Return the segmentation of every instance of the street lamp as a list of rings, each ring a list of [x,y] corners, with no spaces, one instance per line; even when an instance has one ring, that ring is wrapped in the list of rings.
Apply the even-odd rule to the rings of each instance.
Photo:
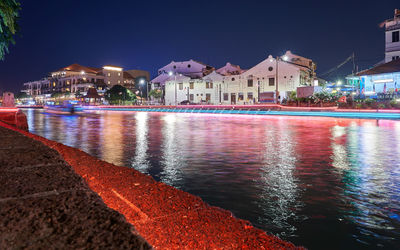
[[[280,58],[278,55],[276,58],[276,83],[275,81],[276,89],[275,97],[276,99],[276,104],[280,103],[279,102],[279,99],[278,94],[279,96],[278,83],[278,76],[279,78],[278,71],[278,62]],[[285,62],[287,60],[287,56],[285,54],[284,58]]]
[[[285,55],[282,57],[277,56],[276,59],[276,85],[275,83],[276,87],[276,102],[278,105],[279,101],[279,97],[278,80],[279,77],[278,72],[278,61],[280,60],[286,62],[288,62],[289,58],[287,55]]]
[[[146,101],[148,101],[148,84],[146,80],[142,79],[139,81],[139,85],[140,83],[141,85],[145,83],[146,83]],[[142,99],[142,96],[141,97]],[[142,102],[143,104],[143,101]]]
[[[177,104],[177,91],[176,76],[176,72],[175,74],[171,71],[167,74],[170,76],[174,75],[174,79],[175,91],[174,100],[175,98],[175,107]]]

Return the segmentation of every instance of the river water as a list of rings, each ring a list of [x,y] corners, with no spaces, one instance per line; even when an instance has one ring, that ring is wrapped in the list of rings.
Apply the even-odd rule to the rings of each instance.
[[[299,245],[314,249],[363,249],[367,248],[394,249],[400,247],[400,121],[276,116],[226,115],[131,112],[97,112],[81,115],[59,115],[31,109],[26,111],[30,132],[82,150],[92,155],[117,165],[131,167],[152,176],[157,180],[198,196],[210,204],[230,210],[237,217],[251,221],[253,225]]]

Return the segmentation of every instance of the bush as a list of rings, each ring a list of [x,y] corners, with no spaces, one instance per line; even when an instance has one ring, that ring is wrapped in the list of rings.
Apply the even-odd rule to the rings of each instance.
[[[364,106],[363,105],[362,103],[358,103],[354,106],[358,109],[360,109]]]
[[[370,106],[376,102],[374,99],[368,98],[366,100],[365,98],[365,102],[364,100],[365,104],[367,104],[369,106]]]
[[[384,109],[386,107],[385,104],[381,103],[380,104],[379,103],[377,107],[380,109]]]
[[[291,91],[289,95],[288,96],[288,101],[295,101],[293,102],[297,101],[297,95],[296,91]]]

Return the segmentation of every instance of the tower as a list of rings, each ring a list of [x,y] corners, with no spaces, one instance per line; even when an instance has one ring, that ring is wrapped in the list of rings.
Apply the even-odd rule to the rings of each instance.
[[[395,60],[400,58],[400,11],[399,9],[395,9],[393,19],[386,20],[383,24],[384,24],[385,28],[385,63]]]

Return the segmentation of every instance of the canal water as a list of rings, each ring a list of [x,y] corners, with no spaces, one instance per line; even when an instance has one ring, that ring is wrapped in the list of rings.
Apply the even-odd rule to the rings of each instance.
[[[172,186],[199,196],[210,204],[230,210],[237,217],[251,221],[253,225],[299,245],[314,249],[364,249],[369,248],[398,249],[400,243],[400,121],[301,117],[269,116],[128,112],[107,112],[78,115],[65,115],[47,114],[40,110],[24,110],[28,117],[29,129],[33,133],[82,150],[92,155],[114,164],[134,168]]]

